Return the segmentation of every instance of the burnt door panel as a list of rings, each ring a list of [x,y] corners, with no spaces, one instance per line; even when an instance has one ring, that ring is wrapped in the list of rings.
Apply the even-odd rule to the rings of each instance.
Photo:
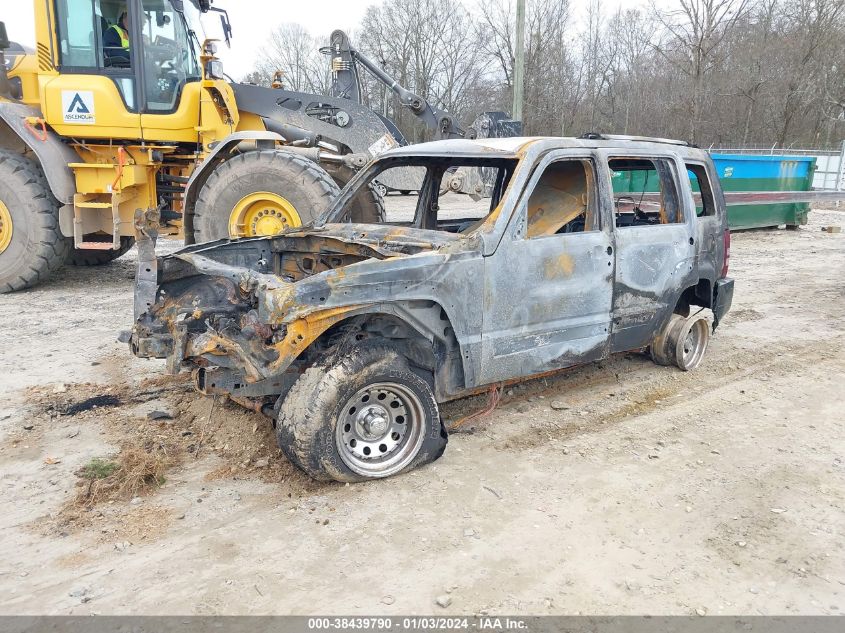
[[[611,344],[611,352],[635,349],[648,345],[656,331],[670,314],[692,275],[695,253],[695,234],[692,229],[693,221],[686,206],[681,205],[675,160],[668,158],[629,157],[610,159],[610,170],[615,200],[615,231],[616,257]]]
[[[614,260],[610,232],[600,227],[594,172],[589,187],[560,178],[541,195],[532,197],[543,183],[539,180],[550,163],[564,162],[557,153],[545,160],[534,175],[496,252],[485,259],[481,384],[528,376],[602,358],[608,351]],[[584,224],[577,218],[578,206],[591,207],[591,218]],[[555,209],[560,219],[555,219],[551,209]]]

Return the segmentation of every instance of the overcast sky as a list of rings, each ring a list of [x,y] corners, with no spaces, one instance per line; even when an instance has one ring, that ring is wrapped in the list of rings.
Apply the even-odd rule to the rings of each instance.
[[[231,50],[222,46],[219,55],[223,61],[227,74],[238,80],[252,70],[259,51],[274,27],[285,22],[295,22],[302,25],[315,36],[328,36],[335,28],[353,32],[360,22],[368,5],[378,3],[378,0],[215,0],[214,5],[228,10],[232,22],[233,38]],[[25,45],[34,46],[34,31],[33,6],[31,0],[0,0],[3,6],[0,10],[0,20],[5,21],[9,38]],[[608,13],[621,4],[643,4],[643,0],[604,0],[603,7]],[[218,17],[212,13],[203,20],[210,26],[210,36],[220,36]],[[582,13],[587,0],[572,0],[571,4],[576,14]],[[477,4],[474,0],[463,0],[465,5],[471,9]]]
[[[266,40],[274,27],[284,22],[298,22],[315,35],[327,35],[336,28],[352,31],[357,27],[370,0],[215,0],[214,5],[228,10],[232,24],[233,38],[231,49],[221,48],[220,55],[224,62],[224,69],[237,80],[252,69],[259,49]],[[9,39],[33,47],[35,42],[33,8],[32,0],[20,0],[14,3],[10,0],[0,0],[0,21],[5,22]],[[204,18],[214,36],[220,33],[218,17],[212,14]]]

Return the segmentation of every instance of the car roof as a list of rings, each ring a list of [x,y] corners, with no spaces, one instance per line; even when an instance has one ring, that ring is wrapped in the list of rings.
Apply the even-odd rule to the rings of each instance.
[[[520,158],[530,150],[543,152],[556,149],[595,148],[613,148],[664,153],[668,150],[676,150],[681,154],[687,156],[700,156],[707,153],[682,141],[667,139],[646,137],[611,135],[592,135],[583,137],[517,137],[474,139],[456,139],[440,140],[410,145],[390,150],[378,158],[424,156],[441,156],[445,155],[479,157]]]

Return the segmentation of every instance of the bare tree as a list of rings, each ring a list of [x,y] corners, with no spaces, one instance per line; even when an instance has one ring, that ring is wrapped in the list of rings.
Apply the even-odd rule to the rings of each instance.
[[[356,34],[357,45],[377,61],[404,86],[420,95],[436,106],[447,110],[460,119],[474,115],[478,95],[485,76],[483,52],[470,16],[459,0],[386,0],[382,5],[368,7],[361,28]],[[422,127],[411,113],[400,106],[392,94],[388,96],[381,85],[366,81],[365,86],[371,103],[381,103],[381,111],[389,111],[403,132],[413,140],[426,139],[430,132]],[[384,107],[384,98],[389,99],[388,107]]]
[[[568,127],[569,119],[564,116],[566,95],[573,80],[578,84],[579,78],[572,78],[577,70],[571,62],[571,52],[567,46],[566,33],[569,20],[569,0],[534,0],[528,2],[526,11],[524,121],[524,130],[530,134],[544,133],[551,134],[559,133],[562,127]],[[502,104],[512,101],[512,79],[515,54],[514,45],[515,11],[508,0],[483,0],[479,6],[479,38],[482,49],[501,77],[505,89],[502,95]]]
[[[804,144],[835,143],[845,137],[845,0],[679,0],[674,9],[621,8],[607,15],[600,0],[590,0],[580,20],[571,17],[569,0],[527,0],[524,129],[527,134],[579,134],[587,130],[684,138],[700,144]],[[515,0],[476,0],[472,7],[459,0],[385,0],[370,6],[352,40],[401,83],[468,124],[484,110],[507,110],[511,102],[514,56]],[[316,52],[319,44],[299,25],[281,25],[269,41],[248,81],[268,85],[275,70],[284,70],[288,87],[320,94],[328,89],[327,61]],[[394,120],[410,141],[426,140],[430,134],[388,89],[364,72],[361,77],[363,103]]]
[[[749,5],[749,0],[679,0],[680,9],[670,10],[659,10],[652,6],[656,16],[669,37],[654,48],[663,59],[690,79],[691,91],[688,97],[690,121],[689,137],[694,143],[699,141],[699,129],[701,124],[703,103],[707,92],[706,82],[721,61],[720,50],[725,39],[739,20],[744,17]]]
[[[304,27],[295,23],[285,23],[275,28],[266,44],[261,48],[256,69],[257,76],[265,83],[278,71],[282,72],[285,87],[292,90],[323,94],[327,92],[329,85],[328,67],[324,57],[317,50],[322,44],[322,40],[315,39]]]

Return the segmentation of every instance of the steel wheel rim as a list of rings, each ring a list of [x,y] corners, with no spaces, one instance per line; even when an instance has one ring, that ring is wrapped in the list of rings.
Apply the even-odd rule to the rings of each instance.
[[[13,225],[11,215],[6,205],[0,200],[0,253],[4,252],[11,242],[13,233]]]
[[[249,194],[240,199],[235,205],[230,215],[229,222],[229,234],[233,237],[249,237],[267,235],[276,235],[287,228],[301,226],[301,219],[293,204],[283,197],[274,193],[263,191]]]
[[[410,463],[419,451],[423,438],[423,406],[418,396],[406,386],[390,382],[376,382],[358,390],[340,410],[336,426],[336,446],[342,460],[356,474],[368,477],[386,477],[400,471]]]
[[[690,368],[694,367],[699,363],[705,352],[708,338],[705,330],[708,326],[708,322],[704,319],[697,319],[691,325],[683,338],[679,342],[681,349],[683,363],[685,367]]]

